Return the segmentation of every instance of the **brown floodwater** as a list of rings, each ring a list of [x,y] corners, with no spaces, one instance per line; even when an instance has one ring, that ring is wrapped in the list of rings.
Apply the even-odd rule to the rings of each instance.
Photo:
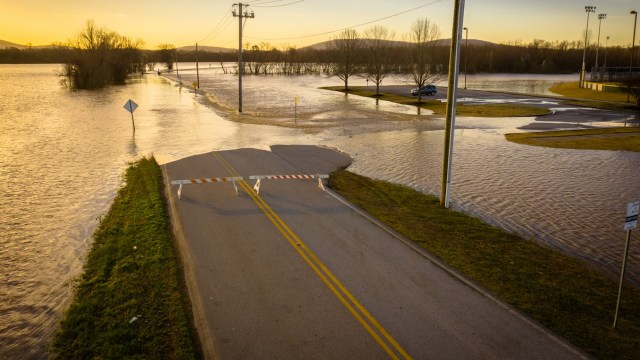
[[[0,210],[0,354],[0,358],[45,359],[49,337],[71,297],[74,278],[79,275],[99,218],[109,208],[128,162],[153,153],[161,163],[208,151],[248,147],[266,149],[273,144],[320,144],[348,153],[355,160],[349,170],[371,177],[402,183],[430,194],[439,194],[444,119],[426,112],[418,114],[415,108],[317,89],[321,86],[341,85],[338,79],[319,76],[283,77],[244,77],[244,114],[237,114],[237,77],[203,70],[200,85],[209,96],[198,96],[155,74],[132,80],[130,85],[95,91],[69,91],[59,86],[58,65],[0,65]],[[618,272],[624,241],[623,222],[626,203],[640,198],[640,154],[627,152],[559,150],[515,145],[504,140],[503,133],[516,131],[537,121],[530,118],[482,119],[458,118],[453,162],[452,205],[494,224],[584,259],[613,275]],[[566,77],[533,78],[521,91],[541,91]],[[628,267],[630,280],[640,283],[640,252],[633,247]],[[134,135],[130,115],[122,107],[129,98],[141,105],[134,114],[136,127]],[[502,80],[513,92],[520,80],[504,75],[487,81],[497,87]],[[180,71],[186,84],[196,79],[193,71]],[[389,79],[387,83],[404,84],[401,79]],[[355,83],[366,84],[363,79],[353,79]],[[571,107],[557,110],[571,113]]]

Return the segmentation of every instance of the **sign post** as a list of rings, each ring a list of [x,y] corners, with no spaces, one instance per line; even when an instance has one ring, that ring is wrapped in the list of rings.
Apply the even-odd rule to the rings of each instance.
[[[297,112],[298,98],[296,95],[294,98],[294,122],[296,126],[297,124]]]
[[[130,99],[125,103],[124,108],[131,113],[132,122],[134,131],[135,133],[135,124],[133,114],[133,112],[137,109],[138,105],[132,100]]]
[[[626,267],[626,263],[628,255],[631,236],[631,230],[636,228],[638,223],[638,215],[640,211],[640,201],[636,201],[628,204],[627,209],[624,228],[627,232],[626,241],[623,259],[619,287],[615,313],[614,317],[613,328],[615,329],[617,325],[618,316],[621,298]]]

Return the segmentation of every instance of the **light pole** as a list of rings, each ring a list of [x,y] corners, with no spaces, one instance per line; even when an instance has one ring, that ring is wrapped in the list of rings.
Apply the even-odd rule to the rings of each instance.
[[[608,42],[610,38],[608,35],[606,38],[605,50],[604,65],[605,69],[607,66],[607,58],[608,46]]]
[[[465,27],[463,29],[465,32],[465,68],[464,70],[465,74],[464,85],[464,89],[467,89],[467,59],[469,54],[468,51],[468,29],[469,28]]]
[[[598,14],[599,26],[598,33],[598,37],[596,51],[596,56],[595,65],[596,73],[598,70],[598,61],[599,43],[600,39],[601,21],[604,19],[606,19],[607,14]]]
[[[636,29],[637,23],[637,11],[634,10],[629,13],[633,15],[634,15],[634,25],[633,36],[632,45],[631,58],[630,73],[632,73],[633,63],[633,58],[635,46]]]
[[[634,80],[633,79],[633,59],[635,48],[635,38],[636,34],[637,18],[637,11],[634,10],[629,13],[633,15],[634,15],[634,25],[633,36],[631,53],[630,72],[630,81]],[[629,102],[630,96],[628,92],[627,102]]]
[[[591,12],[595,12],[596,7],[594,6],[585,6],[585,11],[587,14],[587,20],[585,33],[585,37],[583,54],[582,67],[580,77],[580,87],[582,88],[584,87],[585,73],[585,67],[587,42],[588,34],[589,16]]]

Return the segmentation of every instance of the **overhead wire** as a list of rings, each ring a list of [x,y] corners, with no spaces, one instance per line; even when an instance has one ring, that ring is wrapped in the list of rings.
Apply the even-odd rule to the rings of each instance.
[[[355,28],[371,24],[391,18],[405,14],[413,11],[445,1],[450,1],[448,0],[436,0],[429,3],[418,6],[410,9],[370,21],[351,26],[349,26],[334,30],[308,35],[294,37],[278,38],[262,38],[254,37],[249,35],[245,35],[246,37],[255,39],[272,41],[279,40],[292,40],[308,38],[326,35],[349,29]]]
[[[289,0],[272,0],[268,1],[264,0],[255,0],[253,1],[248,1],[246,2],[250,5],[258,4],[261,5],[273,3],[287,1],[291,1]]]
[[[230,15],[230,11],[233,7],[231,5],[224,13],[223,17],[218,22],[209,33],[209,34],[199,41],[199,42],[203,42],[208,39],[216,36],[221,32],[223,31],[229,26],[233,19]]]
[[[306,1],[304,0],[298,0],[290,3],[277,5],[262,5],[270,2],[265,3],[261,3],[257,5],[252,5],[252,7],[261,8],[266,8],[283,7],[295,4]],[[276,0],[279,1],[281,0]]]

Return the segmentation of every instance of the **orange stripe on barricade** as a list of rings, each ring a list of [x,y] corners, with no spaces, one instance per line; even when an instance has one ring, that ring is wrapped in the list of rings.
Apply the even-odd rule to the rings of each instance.
[[[318,187],[324,191],[324,187],[321,179],[329,178],[329,175],[319,174],[315,175],[301,174],[299,175],[257,175],[249,176],[249,180],[250,179],[256,180],[256,184],[254,185],[254,189],[257,195],[259,192],[261,181],[263,179],[271,180],[272,179],[278,180],[299,179],[313,179],[318,178]]]
[[[175,180],[171,181],[171,185],[179,185],[178,193],[178,198],[181,199],[182,186],[186,184],[201,184],[206,183],[225,182],[229,181],[233,182],[234,188],[236,192],[236,195],[238,195],[237,185],[236,187],[235,181],[239,181],[243,180],[243,177],[224,177],[222,178],[200,178],[181,180]]]

